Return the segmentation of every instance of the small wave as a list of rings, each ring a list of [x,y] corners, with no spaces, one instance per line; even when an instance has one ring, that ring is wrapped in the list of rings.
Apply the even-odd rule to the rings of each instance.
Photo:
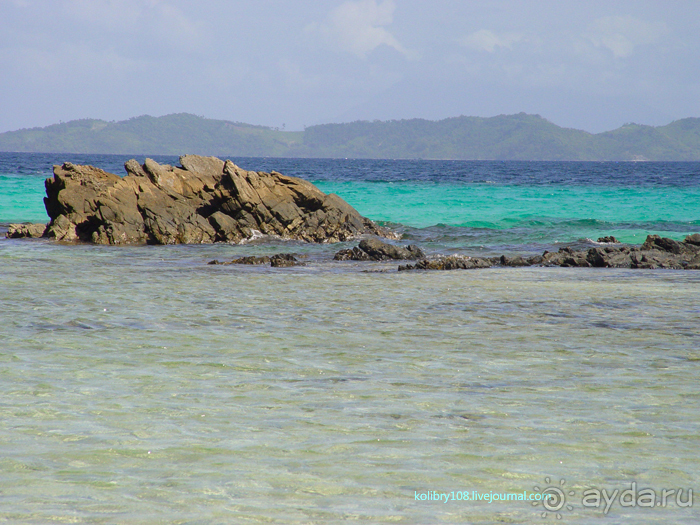
[[[272,239],[281,240],[281,238],[264,234],[258,230],[251,229],[251,236],[242,240],[241,240],[239,244],[247,244],[254,241],[267,238]]]
[[[592,244],[597,245],[611,245],[618,244],[620,243],[612,242],[600,242],[596,240],[594,240],[590,238],[586,238],[582,239],[577,240],[580,242]]]

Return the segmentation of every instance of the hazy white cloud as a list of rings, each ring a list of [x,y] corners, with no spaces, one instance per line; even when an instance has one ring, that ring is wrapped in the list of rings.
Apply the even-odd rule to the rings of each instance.
[[[595,46],[608,49],[617,58],[626,58],[633,54],[635,47],[645,44],[652,44],[658,41],[667,29],[663,22],[652,23],[630,16],[609,16],[596,19],[583,36]]]
[[[408,57],[413,57],[414,53],[404,47],[385,27],[393,23],[393,14],[396,7],[393,0],[384,0],[379,3],[375,0],[358,0],[356,1],[346,1],[331,12],[325,23],[317,26],[310,26],[311,31],[317,29],[327,36],[330,40],[334,40],[342,49],[363,58],[379,46],[386,45]]]
[[[195,46],[203,39],[202,24],[192,17],[185,14],[180,8],[165,0],[66,0],[64,6],[65,10],[72,20],[78,20],[88,23],[94,27],[100,27],[110,32],[129,33],[139,33],[145,36],[156,37],[162,42],[175,47],[184,48]]]
[[[512,49],[513,44],[523,40],[523,35],[518,33],[508,32],[498,34],[490,30],[482,29],[458,40],[463,45],[470,48],[492,53],[498,48]]]
[[[523,111],[543,114],[555,122],[592,131],[615,128],[625,121],[664,124],[675,118],[700,115],[700,35],[696,0],[627,0],[605,1],[557,0],[538,4],[521,0],[477,1],[434,0],[430,5],[416,0],[205,0],[0,0],[0,131],[83,117],[120,119],[145,113],[160,114],[184,111],[231,120],[301,129],[303,125],[361,118],[442,118],[461,114],[484,116]]]

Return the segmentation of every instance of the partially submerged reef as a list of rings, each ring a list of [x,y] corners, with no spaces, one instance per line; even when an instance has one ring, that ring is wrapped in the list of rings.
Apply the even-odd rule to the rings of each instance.
[[[471,257],[460,255],[427,255],[420,247],[413,245],[403,247],[382,241],[378,237],[398,240],[398,235],[364,217],[337,195],[323,193],[310,182],[273,171],[269,173],[243,170],[229,160],[185,154],[180,159],[180,166],[162,165],[148,158],[143,165],[132,159],[125,163],[126,176],[121,177],[92,166],[84,166],[67,163],[53,168],[53,177],[46,180],[45,206],[51,221],[47,224],[11,224],[6,237],[45,237],[64,242],[89,242],[97,244],[162,244],[239,243],[265,235],[279,239],[333,244],[364,236],[357,247],[341,250],[334,255],[335,261],[380,261],[397,260],[416,261],[398,266],[398,271],[476,269],[497,266],[547,266],[578,267],[700,269],[700,233],[689,235],[681,242],[651,234],[641,246],[623,245],[613,237],[600,237],[597,246],[582,250],[566,247],[534,256]],[[278,254],[271,256],[248,256],[228,262],[211,261],[210,264],[269,264],[275,267],[303,266],[295,254]]]
[[[399,265],[399,271],[414,270],[441,270],[486,268],[494,266],[522,267],[527,266],[546,266],[643,269],[677,269],[700,270],[700,234],[688,235],[683,242],[650,234],[641,246],[633,246],[618,244],[614,238],[607,237],[597,240],[602,243],[616,243],[613,245],[591,247],[586,250],[575,250],[570,247],[560,248],[558,252],[545,252],[541,255],[526,257],[519,256],[511,257],[504,256],[487,258],[471,257],[455,255],[421,259],[413,265]]]
[[[681,242],[651,234],[641,246],[631,246],[618,243],[614,237],[599,238],[598,242],[609,245],[592,247],[586,250],[575,250],[569,247],[563,247],[557,252],[545,252],[541,255],[528,256],[473,257],[462,255],[437,255],[427,256],[422,249],[414,245],[402,247],[387,243],[375,238],[363,239],[356,248],[339,250],[333,258],[337,261],[369,261],[416,260],[414,264],[398,265],[398,271],[422,270],[454,270],[483,269],[498,266],[502,267],[553,266],[565,267],[649,269],[677,269],[700,270],[700,234],[689,235]],[[250,256],[237,258],[229,262],[211,261],[207,264],[217,265],[246,264],[269,264],[274,267],[303,265],[294,254],[283,253],[270,256]]]

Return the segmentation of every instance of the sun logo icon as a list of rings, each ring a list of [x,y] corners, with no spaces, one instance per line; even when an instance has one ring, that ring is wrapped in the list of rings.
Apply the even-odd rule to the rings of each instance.
[[[558,486],[551,485],[551,479],[547,476],[544,481],[548,485],[543,488],[536,486],[533,489],[534,492],[538,492],[544,496],[540,501],[534,501],[531,505],[536,506],[542,503],[544,510],[541,514],[542,518],[546,518],[550,513],[554,513],[557,519],[562,519],[561,509],[565,509],[569,511],[573,511],[574,507],[566,502],[566,496],[575,496],[575,491],[571,490],[566,493],[564,488],[566,481],[562,478]]]

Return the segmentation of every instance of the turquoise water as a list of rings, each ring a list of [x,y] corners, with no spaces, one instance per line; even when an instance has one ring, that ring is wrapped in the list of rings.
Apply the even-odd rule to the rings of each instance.
[[[14,174],[0,173],[0,222],[6,223],[21,222],[48,222],[48,217],[43,202],[43,197],[45,196],[44,181],[51,173],[32,176]]]
[[[700,231],[700,189],[676,188],[643,188],[567,187],[551,188],[520,186],[433,184],[331,182],[321,181],[316,183],[322,191],[340,195],[363,214],[375,220],[407,227],[412,230],[438,227],[464,230],[465,234],[490,230],[494,240],[504,231],[514,237],[511,241],[526,244],[538,242],[562,243],[612,234],[623,242],[640,243],[650,234],[658,234],[681,240],[688,234]],[[43,203],[45,175],[30,177],[4,174],[0,178],[0,222],[48,222]]]
[[[562,244],[612,235],[624,242],[641,244],[648,234],[658,234],[681,240],[688,234],[700,231],[700,163],[567,163],[386,161],[310,159],[234,159],[246,169],[277,170],[313,181],[324,191],[337,193],[367,217],[392,225],[412,240],[423,242],[435,251],[441,248],[488,251],[538,251]],[[44,193],[43,179],[51,175],[51,164],[68,160],[65,156],[30,154],[0,154],[0,223],[47,220],[42,200]],[[123,163],[128,157],[76,155],[70,161],[93,164],[115,173],[124,174]],[[177,163],[176,157],[159,157],[160,162]]]
[[[556,242],[570,242],[583,238],[595,238],[606,235],[614,235],[623,242],[641,243],[648,234],[655,233],[681,240],[685,235],[700,230],[700,187],[688,188],[665,187],[629,188],[598,186],[499,186],[491,184],[441,184],[330,182],[322,182],[317,185],[324,191],[339,194],[365,215],[376,220],[402,224],[415,228],[426,228],[437,225],[457,228],[487,230],[509,230],[517,235],[515,241],[550,240]]]
[[[43,239],[0,239],[0,519],[9,523],[153,524],[178,523],[324,524],[329,523],[577,523],[693,524],[700,522],[700,389],[700,272],[561,268],[495,268],[471,271],[398,273],[396,263],[335,262],[333,252],[355,244],[313,245],[264,239],[240,245],[121,246],[66,245]],[[634,243],[648,231],[678,237],[699,230],[698,164],[468,163],[270,159],[236,159],[244,167],[301,175],[348,200],[367,216],[388,222],[430,252],[531,252],[610,233]],[[93,164],[121,174],[122,156],[0,155],[0,222],[47,219],[40,201],[51,164],[65,160]],[[559,489],[564,498],[560,506],[533,501],[423,501],[415,497],[431,492],[554,494]],[[211,260],[282,252],[299,252],[307,266],[287,268],[205,264]],[[621,504],[619,493],[632,487],[654,491],[654,506]],[[585,491],[618,492],[609,508],[584,506]],[[660,504],[663,490],[680,490],[683,497]]]

